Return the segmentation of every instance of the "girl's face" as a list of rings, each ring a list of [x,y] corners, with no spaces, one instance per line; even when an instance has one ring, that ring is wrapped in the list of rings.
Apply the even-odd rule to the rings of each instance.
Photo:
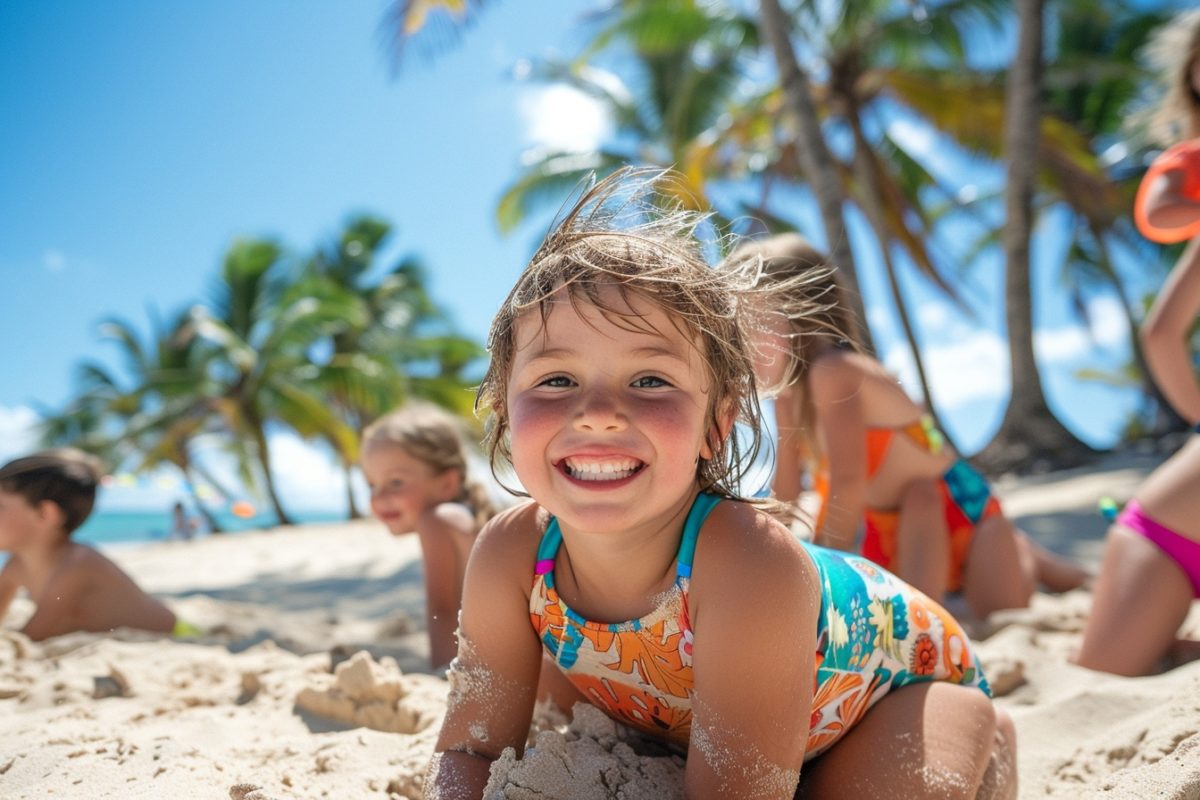
[[[669,315],[652,303],[631,295],[628,310],[654,331],[631,331],[605,318],[598,308],[582,300],[574,307],[564,290],[554,298],[544,328],[538,311],[529,311],[516,321],[514,342],[516,347],[506,399],[513,466],[524,488],[567,529],[603,532],[652,528],[677,514],[697,489],[697,458],[710,458],[709,379],[696,346],[675,328]],[[626,305],[615,288],[606,287],[605,305],[618,308]]]
[[[454,498],[458,489],[458,475],[453,469],[438,473],[427,463],[414,457],[400,445],[386,442],[368,442],[364,449],[361,460],[362,469],[370,490],[370,503],[373,514],[384,523],[392,534],[396,535],[414,532],[423,513],[429,509]]]

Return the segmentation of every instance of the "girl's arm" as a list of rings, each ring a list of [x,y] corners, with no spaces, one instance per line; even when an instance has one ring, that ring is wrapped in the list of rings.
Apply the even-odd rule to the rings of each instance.
[[[775,453],[775,473],[772,482],[772,493],[777,499],[794,504],[802,494],[805,465],[802,456],[803,433],[799,410],[801,389],[794,384],[780,392],[775,399],[774,406],[777,435]]]
[[[713,510],[699,539],[691,593],[694,642],[694,678],[692,733],[685,770],[685,793],[692,800],[711,798],[767,800],[793,798],[807,741],[814,679],[815,637],[820,600],[817,572],[805,552],[784,527],[745,504],[725,502]]]
[[[1184,193],[1184,187],[1187,181],[1187,175],[1183,167],[1165,170],[1152,178],[1144,196],[1145,219],[1156,228],[1167,229],[1178,229],[1186,227],[1200,217],[1200,201]]]
[[[862,394],[863,382],[861,373],[842,352],[824,357],[812,366],[808,378],[816,416],[816,426],[820,431],[829,471],[829,487],[823,523],[815,538],[817,544],[849,551],[854,548],[866,501],[867,476],[866,425]]]
[[[1179,414],[1192,423],[1200,422],[1200,391],[1189,345],[1190,333],[1200,307],[1200,237],[1196,237],[1187,245],[1155,301],[1140,331],[1145,357],[1155,381],[1167,399]]]
[[[18,568],[14,559],[11,556],[0,571],[0,623],[4,619],[11,604],[17,593],[20,583],[17,577]]]
[[[446,713],[426,784],[426,796],[442,798],[480,798],[486,784],[491,763],[508,746],[522,754],[531,720],[541,659],[541,645],[530,622],[528,589],[533,579],[537,540],[537,506],[529,503],[499,514],[481,531],[467,566],[457,655],[448,674],[451,686]]]
[[[441,504],[423,514],[417,526],[422,552],[426,594],[426,619],[430,642],[431,665],[435,668],[445,667],[455,657],[457,645],[456,632],[462,599],[466,561],[470,550],[470,542],[474,537],[474,518],[459,504]]]

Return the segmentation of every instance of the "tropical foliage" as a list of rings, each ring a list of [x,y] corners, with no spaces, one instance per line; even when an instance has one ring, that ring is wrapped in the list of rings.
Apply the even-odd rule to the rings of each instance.
[[[211,299],[176,314],[169,326],[154,322],[149,344],[143,344],[133,324],[117,320],[102,323],[101,334],[117,343],[124,368],[122,376],[94,361],[80,367],[78,396],[63,411],[45,416],[42,438],[49,444],[71,443],[140,472],[173,464],[214,530],[218,524],[196,491],[197,477],[229,497],[195,457],[196,441],[202,438],[231,456],[244,485],[260,488],[281,524],[293,521],[280,498],[272,463],[271,432],[289,429],[305,439],[323,442],[346,470],[348,513],[358,515],[348,475],[359,456],[359,436],[364,425],[409,398],[423,398],[466,414],[470,409],[470,369],[483,352],[478,344],[456,333],[446,314],[429,298],[421,265],[406,255],[379,276],[378,259],[391,227],[379,218],[364,216],[350,220],[334,242],[303,258],[292,257],[274,240],[250,239],[233,242],[223,259]]]
[[[1127,221],[1132,188],[1141,171],[1109,158],[1131,101],[1145,81],[1136,54],[1162,15],[1113,0],[1098,5],[1080,0],[1015,5],[994,0],[912,3],[877,0],[746,4],[729,0],[617,0],[590,17],[592,39],[572,60],[537,64],[527,77],[567,85],[600,101],[615,129],[612,138],[590,152],[533,152],[498,204],[497,221],[507,230],[591,171],[603,173],[632,162],[674,166],[686,175],[694,204],[725,217],[746,212],[773,229],[813,226],[854,285],[865,267],[881,270],[928,404],[938,406],[924,371],[922,337],[909,312],[905,285],[922,279],[966,310],[961,283],[972,263],[994,263],[1002,251],[1009,288],[1005,301],[1013,379],[1009,415],[985,461],[992,470],[1021,469],[1037,458],[1066,463],[1090,456],[1091,450],[1056,419],[1044,396],[1033,346],[1032,271],[1060,268],[1072,305],[1084,313],[1086,298],[1111,292],[1123,309],[1138,364],[1136,306],[1116,265],[1118,248],[1140,247],[1143,259],[1162,262],[1161,254],[1136,242]],[[916,127],[977,171],[1003,172],[1025,158],[1031,171],[1024,198],[971,186],[959,175],[938,174],[907,132]],[[1073,240],[1059,265],[1035,265],[1022,238],[1050,214],[1066,218]],[[1045,20],[1054,37],[1047,56],[1022,71],[1010,69],[1020,36]],[[864,220],[875,242],[857,241],[852,253],[849,218]],[[1002,134],[1019,127],[1030,144],[1022,156]],[[795,200],[797,189],[807,189],[819,213],[803,213]],[[964,218],[982,233],[964,244]],[[1022,203],[1029,204],[1028,220],[1011,229]],[[409,26],[400,38],[421,38],[420,26]],[[1157,392],[1142,369],[1147,397]]]

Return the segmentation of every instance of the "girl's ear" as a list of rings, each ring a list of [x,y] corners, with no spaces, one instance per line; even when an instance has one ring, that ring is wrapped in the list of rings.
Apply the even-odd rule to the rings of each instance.
[[[451,468],[444,471],[438,476],[439,494],[448,501],[458,497],[462,494],[464,479],[463,473],[460,470]]]
[[[50,526],[56,528],[62,528],[65,523],[65,513],[59,504],[51,500],[41,500],[35,507],[39,518]]]
[[[700,457],[706,460],[711,460],[719,447],[728,437],[732,431],[736,417],[736,408],[731,401],[727,400],[722,403],[722,408],[714,414],[714,424],[700,450]]]

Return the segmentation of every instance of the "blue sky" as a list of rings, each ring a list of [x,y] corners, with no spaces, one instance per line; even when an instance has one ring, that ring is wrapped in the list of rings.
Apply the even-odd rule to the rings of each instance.
[[[489,5],[459,45],[430,63],[413,57],[393,80],[378,39],[383,0],[160,3],[117,0],[104,4],[60,1],[0,4],[0,278],[4,281],[0,334],[4,343],[0,387],[0,459],[33,445],[27,433],[38,407],[59,407],[70,396],[74,364],[86,357],[111,362],[110,346],[97,341],[96,324],[108,315],[126,318],[145,331],[151,306],[164,314],[206,297],[225,248],[238,235],[269,235],[300,251],[330,238],[354,211],[374,211],[397,226],[389,253],[416,252],[428,266],[432,291],[466,333],[482,339],[492,315],[548,220],[535,221],[503,239],[492,222],[495,203],[528,148],[540,143],[585,148],[605,135],[606,123],[589,104],[568,93],[511,79],[517,61],[551,52],[573,53],[584,38],[577,24],[590,1],[510,2]],[[978,320],[949,311],[920,281],[910,281],[937,396],[955,434],[968,451],[982,445],[998,424],[1007,390],[1007,364],[996,300],[1001,274],[998,264],[978,273]],[[1133,398],[1069,378],[1079,365],[1107,366],[1124,358],[1128,347],[1111,303],[1099,300],[1095,343],[1070,324],[1048,269],[1038,285],[1040,342],[1051,399],[1078,433],[1097,445],[1110,444]],[[324,459],[290,437],[282,437],[280,459],[289,461],[285,492],[340,497]],[[886,361],[905,377],[907,359],[895,344],[891,307],[863,252],[867,299]],[[1058,244],[1047,234],[1037,248],[1048,259]]]

